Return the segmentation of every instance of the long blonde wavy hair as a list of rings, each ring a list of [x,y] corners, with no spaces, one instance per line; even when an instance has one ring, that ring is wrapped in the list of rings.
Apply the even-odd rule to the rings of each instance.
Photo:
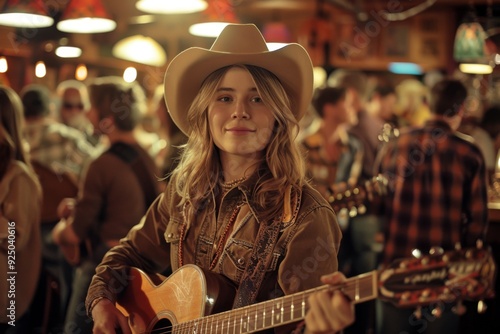
[[[269,71],[259,67],[248,65],[233,65],[216,70],[207,77],[203,83],[187,114],[190,127],[187,144],[183,148],[183,153],[178,166],[172,173],[172,180],[175,184],[176,192],[181,196],[180,207],[188,207],[186,214],[192,214],[201,209],[213,193],[217,194],[220,190],[219,181],[223,174],[220,162],[218,149],[214,143],[209,127],[207,112],[209,106],[223,77],[229,69],[235,66],[245,68],[252,76],[260,96],[275,118],[275,124],[271,138],[265,150],[264,157],[258,167],[259,179],[252,192],[253,204],[259,212],[260,217],[264,219],[275,217],[281,213],[283,206],[283,191],[290,185],[294,191],[298,192],[306,182],[304,158],[295,139],[299,129],[299,124],[292,112],[288,95],[277,77]]]
[[[27,151],[27,144],[23,137],[22,128],[24,120],[23,111],[23,106],[20,98],[14,90],[6,86],[0,85],[0,180],[6,172],[9,163],[13,160],[17,160],[23,162],[31,169],[29,158]]]

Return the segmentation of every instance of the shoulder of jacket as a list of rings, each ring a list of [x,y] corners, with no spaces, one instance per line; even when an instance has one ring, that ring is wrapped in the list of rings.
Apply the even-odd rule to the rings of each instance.
[[[296,193],[296,191],[291,191],[291,187],[286,189],[285,194],[284,203],[283,218],[282,220],[285,227],[294,223],[298,220],[300,216],[321,208],[324,208],[333,213],[333,210],[327,201],[323,197],[323,196],[308,184],[305,184],[301,189],[300,193]]]
[[[6,173],[2,179],[2,183],[11,183],[14,179],[19,178],[23,178],[27,180],[35,189],[39,193],[41,193],[41,187],[39,183],[38,178],[34,171],[32,171],[25,163],[15,160],[10,163]]]

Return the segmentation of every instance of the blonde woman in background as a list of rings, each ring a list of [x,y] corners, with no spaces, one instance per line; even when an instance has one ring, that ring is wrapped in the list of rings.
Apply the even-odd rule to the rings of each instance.
[[[32,332],[29,308],[36,290],[41,264],[40,212],[41,208],[41,189],[36,176],[29,162],[22,137],[23,115],[22,104],[18,95],[12,89],[0,85],[0,274],[0,328],[0,332],[9,334],[18,333],[28,333]]]
[[[396,90],[398,102],[395,107],[395,113],[399,119],[400,126],[422,126],[430,117],[430,110],[428,106],[429,94],[429,88],[416,79],[408,79],[404,80],[396,86]]]

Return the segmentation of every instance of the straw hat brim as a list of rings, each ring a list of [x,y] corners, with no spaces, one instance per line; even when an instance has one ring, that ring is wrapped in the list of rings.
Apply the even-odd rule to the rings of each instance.
[[[301,45],[293,43],[273,51],[266,51],[239,53],[218,51],[195,47],[183,51],[174,58],[167,69],[164,80],[164,88],[166,104],[174,122],[185,134],[189,133],[189,124],[187,120],[187,113],[190,106],[200,88],[202,83],[209,74],[223,67],[239,64],[246,64],[261,67],[268,70],[278,77],[291,100],[291,109],[297,120],[301,120],[309,105],[313,91],[313,77],[312,64],[307,52]],[[244,43],[253,43],[248,40]]]

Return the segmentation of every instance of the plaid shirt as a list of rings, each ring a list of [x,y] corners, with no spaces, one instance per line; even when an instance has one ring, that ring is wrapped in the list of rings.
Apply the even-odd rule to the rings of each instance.
[[[487,226],[487,191],[484,159],[479,149],[464,135],[454,132],[445,122],[433,120],[426,123],[423,128],[413,128],[401,134],[400,137],[390,142],[381,151],[379,171],[389,180],[389,192],[385,199],[386,237],[384,256],[385,263],[401,257],[409,257],[415,248],[426,253],[433,245],[451,250],[458,241],[464,246],[474,246],[477,239],[484,239]]]
[[[75,129],[58,122],[47,119],[43,119],[27,123],[25,129],[25,136],[30,147],[30,158],[50,168],[56,173],[67,173],[75,182],[79,182],[84,169],[93,158],[96,153],[96,149],[88,142],[83,134]]]

